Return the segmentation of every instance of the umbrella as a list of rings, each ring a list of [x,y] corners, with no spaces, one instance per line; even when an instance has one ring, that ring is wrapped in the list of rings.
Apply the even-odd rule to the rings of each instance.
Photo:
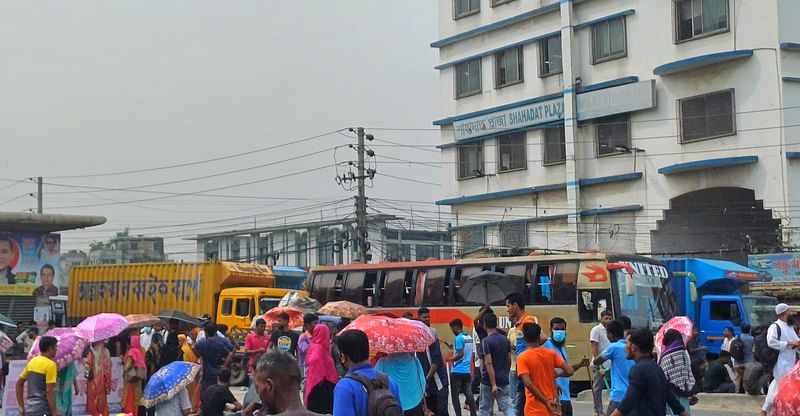
[[[164,321],[176,320],[182,323],[186,324],[191,327],[200,327],[202,326],[201,322],[197,319],[183,312],[175,310],[162,310],[157,316]]]
[[[778,387],[778,392],[773,403],[773,414],[784,416],[800,416],[800,363],[797,363],[781,380]]]
[[[369,340],[371,350],[388,354],[400,352],[424,352],[435,340],[430,329],[421,323],[402,318],[391,318],[383,316],[365,315],[357,318],[343,329],[339,334],[349,330],[357,329],[365,332]]]
[[[12,320],[8,317],[6,315],[0,314],[0,325],[2,325],[12,327],[16,327],[16,325],[13,320]]]
[[[504,300],[506,296],[518,290],[514,277],[501,273],[489,271],[483,271],[467,277],[465,281],[459,289],[458,294],[467,302],[486,304],[498,302]]]
[[[177,361],[166,365],[153,374],[143,390],[141,404],[146,407],[151,408],[174,397],[184,388],[194,380],[200,370],[200,365],[183,361]]]
[[[289,315],[289,319],[288,328],[291,329],[302,327],[304,323],[303,321],[304,313],[302,310],[289,306],[279,306],[271,309],[264,314],[253,319],[251,323],[251,328],[255,328],[255,322],[260,318],[265,320],[268,328],[272,327],[273,322],[277,321],[279,315],[284,312]]]
[[[688,340],[691,338],[694,326],[692,322],[688,317],[682,316],[676,316],[671,319],[662,325],[656,334],[655,339],[655,346],[658,353],[660,354],[663,347],[663,338],[667,330],[671,329],[675,329],[683,336],[684,344],[687,344]]]
[[[354,319],[359,316],[368,314],[367,308],[361,305],[347,301],[335,301],[326,303],[323,307],[318,310],[318,314],[337,316],[350,319]]]
[[[129,324],[129,328],[142,328],[148,326],[152,326],[161,323],[161,319],[153,315],[149,314],[131,314],[125,316],[125,317]]]
[[[89,345],[89,341],[83,337],[82,333],[78,329],[72,328],[54,328],[44,334],[46,336],[50,336],[55,337],[58,341],[56,354],[54,358],[59,369],[62,369],[71,363],[80,359],[85,349]],[[39,347],[40,336],[35,339],[27,358],[29,360],[36,356],[41,354]]]
[[[127,329],[129,325],[128,321],[124,316],[114,313],[101,313],[96,315],[88,317],[78,324],[76,328],[80,331],[83,337],[87,339],[90,343],[108,339],[118,335]]]
[[[14,343],[12,339],[6,334],[4,332],[0,331],[0,352],[4,352],[12,347],[13,347]]]

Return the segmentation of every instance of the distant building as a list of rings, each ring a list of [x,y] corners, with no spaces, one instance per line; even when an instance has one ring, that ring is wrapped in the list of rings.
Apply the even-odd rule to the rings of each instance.
[[[166,262],[167,258],[164,252],[164,239],[160,237],[130,236],[127,231],[118,234],[107,242],[100,242],[92,243],[88,256],[89,264],[122,264],[152,262]]]
[[[197,260],[220,260],[241,261],[284,266],[311,267],[318,265],[334,265],[351,263],[356,256],[356,248],[352,241],[355,231],[355,218],[338,219],[214,233],[203,234],[191,239],[197,241]],[[423,260],[429,258],[451,258],[453,253],[450,233],[443,231],[429,231],[407,230],[391,226],[402,219],[391,215],[373,215],[368,217],[368,242],[370,246],[371,263],[385,260],[400,261]]]
[[[89,264],[89,255],[85,252],[81,250],[73,250],[60,254],[60,269],[62,277],[62,281],[67,283],[61,289],[62,293],[66,294],[68,286],[72,266],[80,266]]]
[[[439,0],[439,38],[430,44],[437,50],[442,118],[432,122],[441,128],[441,157],[443,164],[443,197],[437,204],[451,207],[456,253],[466,253],[482,248],[538,247],[543,249],[620,251],[669,255],[685,253],[734,260],[746,265],[748,253],[768,253],[800,247],[798,202],[800,198],[800,36],[799,1],[683,0],[660,1],[646,0]]]

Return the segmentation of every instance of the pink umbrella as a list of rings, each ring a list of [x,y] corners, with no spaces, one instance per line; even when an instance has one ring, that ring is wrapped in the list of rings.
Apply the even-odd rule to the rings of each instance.
[[[776,397],[773,404],[773,415],[790,416],[796,416],[800,415],[800,362],[794,366],[792,370],[781,379]]]
[[[101,313],[85,319],[76,327],[84,337],[91,343],[108,339],[118,335],[128,328],[129,324],[128,320],[124,316],[113,313]]]
[[[56,354],[54,359],[56,362],[58,369],[62,369],[71,363],[80,359],[85,349],[89,343],[76,328],[53,328],[44,335],[55,337],[58,341]],[[39,344],[41,337],[36,337],[27,358],[29,360],[36,356],[40,355]]]
[[[338,333],[341,334],[348,330],[357,329],[365,332],[369,340],[370,350],[389,354],[400,352],[418,352],[425,351],[436,340],[429,329],[423,324],[408,319],[371,315],[364,315],[357,318]]]
[[[655,346],[658,353],[660,354],[663,348],[663,340],[665,332],[670,329],[676,329],[683,337],[684,345],[687,344],[693,333],[694,326],[692,322],[688,317],[682,316],[675,316],[660,327],[655,337]]]

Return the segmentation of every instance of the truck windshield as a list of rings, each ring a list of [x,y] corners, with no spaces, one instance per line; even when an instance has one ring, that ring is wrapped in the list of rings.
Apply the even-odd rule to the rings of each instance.
[[[659,277],[637,274],[633,275],[634,290],[632,295],[626,294],[626,284],[627,270],[614,270],[616,289],[619,295],[619,310],[616,316],[625,315],[631,319],[632,327],[646,327],[656,332],[659,327],[673,316],[673,303],[666,288],[667,280]]]
[[[743,299],[744,307],[748,316],[751,327],[755,328],[762,326],[767,326],[776,320],[775,312],[775,307],[778,303],[777,299],[769,297],[757,297],[745,296]]]
[[[260,314],[264,314],[271,309],[278,306],[281,299],[272,297],[261,297],[259,304]]]

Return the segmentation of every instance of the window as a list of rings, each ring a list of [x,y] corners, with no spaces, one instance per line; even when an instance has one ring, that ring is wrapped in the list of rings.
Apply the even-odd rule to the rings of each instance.
[[[627,56],[626,45],[625,21],[624,17],[620,17],[592,25],[593,52],[593,64],[615,59]]]
[[[527,247],[527,237],[526,222],[511,222],[500,224],[500,235],[501,245],[505,247]]]
[[[550,165],[557,164],[565,162],[566,158],[565,131],[563,125],[544,129],[544,144],[543,149],[544,153],[543,158],[543,162],[545,166]]]
[[[249,299],[237,299],[235,307],[236,312],[236,316],[244,317],[250,315],[250,303]]]
[[[458,19],[464,17],[474,14],[479,13],[480,9],[480,0],[454,0],[454,19]]]
[[[386,274],[382,296],[382,306],[404,306],[404,297],[406,270],[397,270],[395,271],[391,271]]]
[[[458,147],[458,179],[465,179],[484,176],[485,172],[484,167],[483,142],[464,145]]]
[[[349,301],[359,304],[362,304],[365,272],[349,272],[347,276],[343,299]]]
[[[499,88],[523,82],[523,57],[522,46],[519,47],[508,49],[495,54],[495,85]]]
[[[577,263],[561,263],[556,266],[556,270],[553,281],[553,304],[575,304],[576,302],[578,266]]]
[[[710,308],[710,319],[715,320],[730,321],[734,318],[736,313],[738,313],[738,307],[736,301],[711,301],[709,306]]]
[[[562,72],[562,62],[561,39],[560,35],[545,39],[540,42],[540,77],[556,74]]]
[[[296,233],[296,245],[295,243],[296,251],[296,267],[306,267],[308,264],[308,255],[307,251],[308,247],[308,234],[305,232],[301,233]]]
[[[334,300],[335,286],[337,278],[337,273],[322,273],[313,275],[312,288],[313,297],[323,304],[330,300]]]
[[[580,290],[580,297],[578,301],[579,321],[583,323],[594,323],[600,321],[600,314],[605,310],[611,310],[611,293],[609,289],[601,289],[597,290]]]
[[[456,305],[474,305],[474,303],[466,301],[458,292],[462,285],[469,277],[482,271],[483,271],[483,268],[479,266],[471,267],[464,268],[460,270],[460,274],[456,273],[456,279],[453,286],[453,292],[455,300]]]
[[[630,116],[627,114],[598,119],[596,122],[596,130],[599,156],[620,153],[617,148],[622,146],[630,149]]]
[[[426,245],[418,244],[415,246],[416,252],[416,260],[421,261],[430,258],[441,259],[441,251],[439,245]]]
[[[445,277],[447,269],[418,270],[417,274],[415,304],[416,306],[427,305],[442,305],[444,300]]]
[[[527,165],[526,150],[526,132],[520,132],[512,134],[500,136],[497,139],[499,152],[498,163],[498,172],[505,172],[526,169]]]
[[[411,246],[407,244],[386,244],[386,256],[390,259],[397,261],[411,261]]]
[[[221,310],[221,314],[224,316],[229,316],[232,314],[233,308],[233,300],[228,298],[229,299],[225,299],[222,301]]]
[[[481,93],[481,58],[472,60],[455,65],[456,81],[456,98],[460,98]]]
[[[683,99],[679,101],[681,139],[682,143],[736,134],[733,89]]]
[[[704,36],[725,32],[728,30],[728,0],[678,0],[675,2],[676,42],[681,42]]]
[[[555,270],[555,265],[537,265],[535,268],[536,272],[532,279],[531,284],[533,292],[533,304],[550,304],[552,301],[552,276]]]
[[[461,246],[462,250],[467,252],[475,250],[484,246],[484,239],[483,228],[477,227],[473,228],[464,229],[459,232],[462,242]]]
[[[236,239],[231,242],[230,252],[231,250],[231,259],[234,260],[239,260],[240,252],[240,243],[238,239]]]

